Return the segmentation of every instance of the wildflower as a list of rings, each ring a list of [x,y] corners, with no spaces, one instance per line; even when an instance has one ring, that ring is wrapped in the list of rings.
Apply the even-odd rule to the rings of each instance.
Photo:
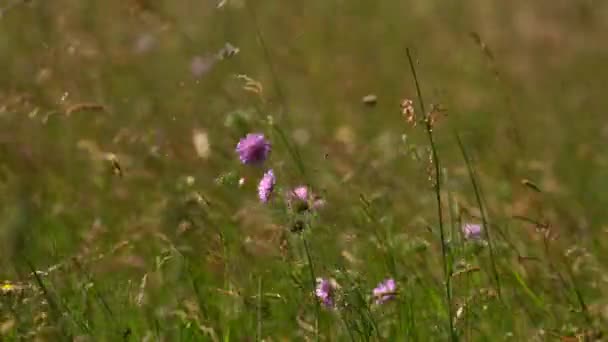
[[[474,239],[480,239],[482,234],[482,226],[479,224],[477,224],[468,223],[463,225],[462,231],[464,235],[465,239],[469,240]]]
[[[314,209],[319,209],[325,205],[325,201],[321,198],[313,193],[307,186],[302,185],[295,188],[289,193],[287,197],[288,205],[298,212],[306,211],[311,208]]]
[[[300,187],[296,187],[292,192],[293,195],[299,199],[303,201],[307,201],[308,199],[308,195],[309,191],[308,187],[304,186],[298,186]]]
[[[7,296],[12,295],[16,293],[21,293],[24,289],[25,288],[22,284],[18,284],[12,283],[10,281],[6,281],[1,285],[0,286],[0,295],[4,295]]]
[[[408,99],[404,99],[401,104],[402,112],[402,114],[405,118],[408,123],[414,126],[416,125],[416,118],[414,109],[413,105],[413,101]]]
[[[373,289],[373,295],[377,304],[382,304],[395,298],[396,294],[396,283],[393,278],[389,278],[384,281],[379,283],[376,288]]]
[[[323,305],[329,308],[333,308],[335,305],[335,293],[337,288],[337,284],[333,279],[329,279],[317,278],[317,286],[315,292],[316,297],[320,300]]]
[[[271,196],[275,186],[276,180],[274,173],[272,169],[269,169],[263,176],[259,183],[258,190],[258,195],[261,201],[264,203],[268,202]]]
[[[1,293],[6,294],[14,292],[16,290],[16,286],[10,283],[10,282],[6,282],[0,286],[0,292],[3,292]]]
[[[236,151],[239,155],[240,160],[244,164],[259,164],[265,161],[269,154],[271,150],[271,145],[265,138],[263,134],[257,133],[250,133],[245,137],[240,140],[236,147]]]

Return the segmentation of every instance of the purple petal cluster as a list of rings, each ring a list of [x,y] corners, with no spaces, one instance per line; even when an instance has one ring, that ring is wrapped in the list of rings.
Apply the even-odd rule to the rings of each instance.
[[[336,308],[339,287],[335,280],[326,278],[317,278],[317,283],[315,291],[315,295],[320,302],[327,308]],[[389,302],[397,297],[397,286],[396,281],[392,278],[387,278],[378,284],[376,288],[373,289],[372,293],[375,303],[379,305]]]
[[[388,278],[378,284],[376,288],[373,289],[373,296],[375,299],[376,304],[382,304],[395,298],[397,289],[396,283],[394,279]]]
[[[335,282],[329,279],[317,278],[317,286],[315,292],[316,297],[320,300],[323,305],[329,308],[335,307],[335,294],[337,286]]]
[[[311,191],[309,187],[302,185],[291,190],[287,196],[287,201],[289,206],[294,208],[298,211],[302,211],[307,210],[310,208],[315,209],[320,209],[325,205],[325,201],[321,198],[317,196]]]
[[[260,133],[249,133],[238,142],[235,150],[239,156],[240,161],[244,164],[255,165],[262,164],[268,157],[271,151],[271,143]],[[262,203],[266,203],[269,201],[274,190],[276,179],[273,170],[271,169],[264,173],[258,185],[258,196]],[[245,183],[245,179],[241,178],[239,181],[239,186],[241,186]]]
[[[481,238],[482,236],[482,226],[479,224],[468,223],[463,225],[462,231],[466,240],[476,240]]]
[[[259,183],[258,188],[258,195],[260,199],[263,203],[267,203],[269,200],[273,192],[276,180],[274,173],[272,169],[269,169],[263,176]]]
[[[250,133],[239,141],[236,147],[236,152],[238,153],[240,161],[244,164],[261,164],[266,160],[271,151],[271,143],[260,133]]]
[[[309,190],[308,187],[304,186],[301,186],[294,188],[292,191],[293,196],[298,199],[302,201],[307,201],[308,199]]]

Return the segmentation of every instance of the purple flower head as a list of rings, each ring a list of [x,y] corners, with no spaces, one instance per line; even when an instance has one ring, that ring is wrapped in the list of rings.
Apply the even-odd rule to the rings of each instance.
[[[302,201],[308,201],[308,197],[309,191],[308,187],[304,186],[299,186],[292,190],[293,195],[298,199]]]
[[[317,278],[317,286],[315,292],[316,297],[320,300],[323,305],[329,308],[333,308],[335,305],[335,293],[337,286],[335,281],[329,279]]]
[[[244,164],[260,164],[266,160],[271,150],[271,146],[270,142],[266,140],[263,134],[257,133],[250,133],[243,138],[239,141],[236,147],[236,151],[239,155],[240,160]]]
[[[260,199],[263,203],[267,203],[271,196],[275,186],[276,180],[274,173],[272,169],[269,169],[263,176],[259,183],[258,188],[258,195]]]
[[[465,239],[470,240],[480,239],[482,236],[482,226],[479,224],[477,224],[468,223],[463,225],[462,231],[464,235]]]
[[[302,185],[295,188],[289,193],[287,197],[288,205],[294,209],[299,212],[305,211],[311,208],[314,209],[319,209],[325,205],[325,201],[321,198],[313,193],[307,186]]]
[[[396,294],[396,283],[393,278],[389,278],[379,283],[377,287],[373,289],[373,295],[375,299],[376,304],[382,304],[395,298]]]

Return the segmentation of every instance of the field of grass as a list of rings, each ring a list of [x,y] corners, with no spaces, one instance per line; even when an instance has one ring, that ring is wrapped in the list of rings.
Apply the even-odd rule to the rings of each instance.
[[[601,341],[608,338],[608,147],[608,63],[608,2],[588,0],[428,1],[311,0],[307,1],[245,0],[13,0],[0,3],[0,341]],[[267,159],[255,164],[242,164],[236,144],[250,133],[262,133],[272,147]],[[277,184],[266,187],[267,201],[259,200],[259,181],[272,168]],[[372,290],[386,280],[394,280],[380,294]],[[307,195],[292,191],[306,185]]]

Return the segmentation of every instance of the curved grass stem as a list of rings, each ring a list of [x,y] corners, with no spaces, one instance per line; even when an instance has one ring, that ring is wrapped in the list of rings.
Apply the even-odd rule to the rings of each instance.
[[[457,133],[456,138],[465,163],[466,163],[468,172],[478,205],[481,214],[483,230],[486,236],[488,243],[491,264],[497,292],[498,298],[502,301],[501,283],[497,268],[493,243],[492,239],[490,226],[488,223],[486,208],[482,199],[480,186],[478,184],[474,168],[470,158],[459,135]]]
[[[307,259],[311,280],[311,285],[313,293],[314,293],[316,286],[316,278],[309,247],[308,243],[305,237],[302,236],[302,239]],[[315,341],[320,341],[319,330],[319,325],[320,305],[318,300],[315,300]]]
[[[445,287],[445,292],[447,303],[447,311],[449,324],[450,338],[452,342],[459,341],[454,329],[453,322],[452,297],[451,290],[451,267],[448,257],[443,220],[441,192],[440,164],[434,139],[432,125],[432,121],[427,117],[425,121],[425,128],[431,149],[432,153],[432,161],[434,165],[434,179],[435,177],[434,188],[436,197],[438,221],[440,233],[443,270]],[[427,115],[414,63],[409,48],[405,48],[409,64],[414,81],[419,105],[423,115]]]

